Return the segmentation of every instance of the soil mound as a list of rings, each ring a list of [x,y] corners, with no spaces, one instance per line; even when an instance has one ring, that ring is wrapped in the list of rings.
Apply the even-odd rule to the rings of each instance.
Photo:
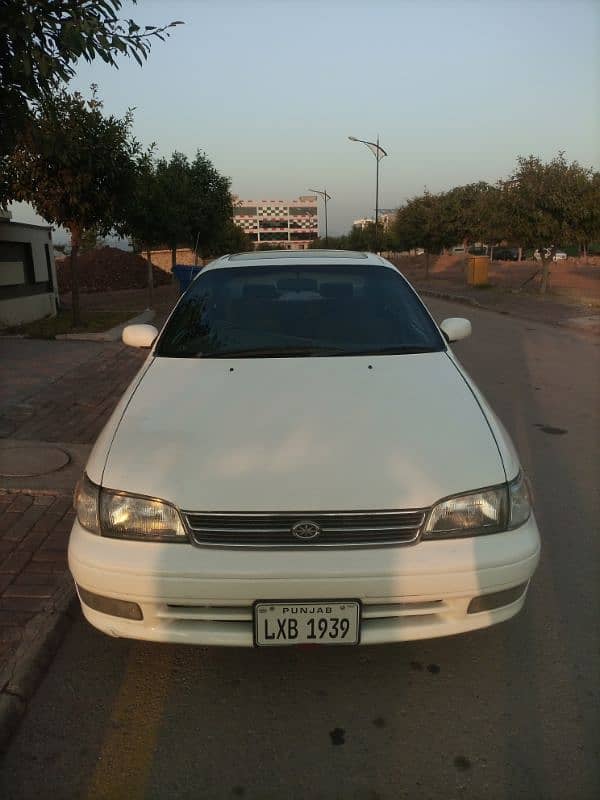
[[[112,290],[145,288],[148,282],[147,263],[140,255],[113,247],[107,246],[80,253],[78,260],[79,291],[92,292],[100,292]],[[70,256],[56,261],[56,267],[59,292],[66,293],[71,291]],[[171,284],[172,280],[171,275],[153,265],[154,286]]]

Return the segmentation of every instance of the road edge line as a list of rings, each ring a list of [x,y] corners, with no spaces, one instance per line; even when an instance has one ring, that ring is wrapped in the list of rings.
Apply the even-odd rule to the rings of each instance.
[[[77,607],[75,589],[71,574],[67,569],[47,606],[26,625],[22,641],[0,672],[0,753],[6,750],[21,721],[27,710],[29,701],[33,696],[67,631],[74,620]]]

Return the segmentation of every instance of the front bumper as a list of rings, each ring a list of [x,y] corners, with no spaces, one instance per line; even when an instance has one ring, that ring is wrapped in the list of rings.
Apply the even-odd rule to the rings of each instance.
[[[429,541],[410,546],[291,551],[199,548],[188,544],[167,544],[121,541],[90,535],[75,520],[69,546],[69,566],[77,585],[95,594],[137,603],[142,610],[143,620],[131,620],[95,611],[82,602],[83,613],[91,624],[112,636],[174,643],[249,647],[253,645],[252,606],[256,600],[312,600],[359,599],[362,603],[361,644],[373,644],[443,636],[482,628],[510,618],[524,606],[526,588],[516,600],[493,610],[467,614],[471,599],[528,583],[539,561],[540,539],[533,514],[525,525],[513,532],[444,541]]]

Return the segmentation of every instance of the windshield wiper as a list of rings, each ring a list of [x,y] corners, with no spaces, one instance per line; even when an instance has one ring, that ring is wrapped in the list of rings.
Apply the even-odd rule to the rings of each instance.
[[[344,350],[337,348],[320,348],[316,347],[308,348],[284,348],[264,347],[251,349],[229,350],[210,353],[198,353],[196,357],[201,358],[242,358],[265,357],[292,357],[337,355],[344,354]]]
[[[196,358],[228,358],[283,357],[338,356],[369,356],[403,354],[417,354],[441,351],[439,347],[425,346],[396,346],[375,349],[355,350],[346,350],[342,348],[280,348],[268,347],[239,350],[229,350],[210,353],[197,353]]]
[[[346,351],[343,355],[354,356],[372,356],[383,355],[406,354],[416,354],[434,352],[439,352],[441,348],[433,346],[395,346],[389,347],[369,349],[358,351]]]

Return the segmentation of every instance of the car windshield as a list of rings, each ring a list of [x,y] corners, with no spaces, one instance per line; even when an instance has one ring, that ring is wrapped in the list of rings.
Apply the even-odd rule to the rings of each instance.
[[[178,304],[158,342],[155,352],[157,356],[178,357],[233,358],[315,356],[339,356],[433,352],[445,349],[444,341],[414,291],[398,273],[389,268],[369,265],[294,266],[250,266],[209,270],[200,274]]]

